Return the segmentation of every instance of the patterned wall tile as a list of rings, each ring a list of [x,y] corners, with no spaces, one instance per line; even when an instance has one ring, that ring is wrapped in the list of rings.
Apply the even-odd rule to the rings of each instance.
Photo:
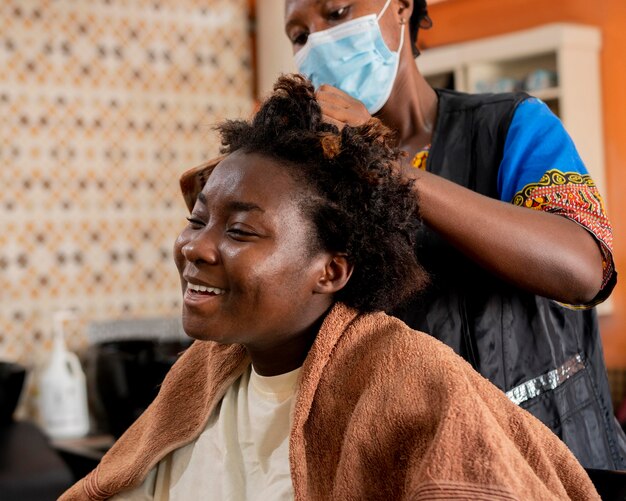
[[[183,225],[186,212],[177,186],[180,172],[216,154],[219,146],[212,126],[221,119],[249,115],[253,105],[250,44],[247,0],[3,0],[0,4],[0,180],[0,334],[0,359],[17,360],[31,367],[49,351],[52,312],[74,307],[80,318],[69,327],[69,345],[78,352],[86,346],[85,330],[90,321],[178,314],[181,291],[171,256],[172,243]]]

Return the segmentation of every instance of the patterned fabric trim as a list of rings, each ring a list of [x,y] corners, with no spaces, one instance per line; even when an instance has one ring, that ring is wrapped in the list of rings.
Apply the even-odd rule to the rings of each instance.
[[[426,164],[428,157],[431,144],[429,144],[421,150],[416,153],[411,162],[411,166],[422,170],[426,170]]]
[[[584,361],[582,355],[578,354],[559,367],[533,379],[526,381],[506,392],[506,396],[514,403],[518,405],[539,395],[555,389],[571,377],[585,368]]]
[[[538,183],[530,183],[514,195],[512,203],[516,205],[561,215],[570,219],[584,227],[594,235],[599,243],[602,254],[603,277],[602,288],[608,283],[614,272],[614,265],[612,255],[613,238],[611,225],[606,215],[602,198],[595,184],[589,175],[572,172],[564,173],[556,169],[545,172]]]

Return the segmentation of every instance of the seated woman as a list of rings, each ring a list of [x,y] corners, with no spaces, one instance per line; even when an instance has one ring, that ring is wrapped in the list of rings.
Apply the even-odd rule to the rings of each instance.
[[[444,344],[383,313],[419,292],[427,279],[414,257],[413,240],[419,220],[412,184],[395,171],[400,153],[391,147],[391,133],[377,120],[341,130],[324,123],[311,85],[300,76],[282,77],[252,122],[230,121],[221,126],[225,157],[214,169],[196,200],[187,226],[176,241],[174,253],[182,284],[184,329],[196,341],[169,372],[155,401],[104,457],[96,469],[65,493],[61,500],[126,500],[257,499],[261,500],[362,499],[481,499],[500,500],[599,499],[589,478],[563,443],[545,426],[514,403]]]

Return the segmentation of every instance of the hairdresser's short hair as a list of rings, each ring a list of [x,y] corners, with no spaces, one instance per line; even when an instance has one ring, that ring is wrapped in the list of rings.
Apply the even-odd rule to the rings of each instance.
[[[426,0],[415,0],[414,3],[412,12],[409,21],[409,26],[411,45],[414,57],[418,56],[420,52],[417,46],[418,34],[420,29],[428,29],[433,25],[428,13]]]

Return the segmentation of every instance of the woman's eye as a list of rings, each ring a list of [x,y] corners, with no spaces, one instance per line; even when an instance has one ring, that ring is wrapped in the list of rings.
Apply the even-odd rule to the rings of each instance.
[[[243,230],[240,228],[229,228],[226,232],[230,235],[241,237],[255,237],[257,233],[253,233],[252,231]]]
[[[308,39],[308,33],[304,32],[297,34],[296,36],[292,38],[292,44],[301,46],[305,45]]]
[[[227,227],[226,232],[227,235],[234,240],[248,241],[255,240],[261,236],[255,229],[247,225],[241,224],[234,224]]]
[[[247,230],[237,227],[232,227],[227,230],[227,234],[236,239],[240,239],[256,237],[258,235],[252,231]]]
[[[186,218],[189,223],[189,227],[193,229],[199,229],[203,227],[205,225],[203,221],[195,217],[188,217]]]
[[[348,13],[350,6],[345,6],[347,7],[343,7],[330,11],[327,17],[328,17],[329,20],[336,21],[340,20],[346,17]]]

